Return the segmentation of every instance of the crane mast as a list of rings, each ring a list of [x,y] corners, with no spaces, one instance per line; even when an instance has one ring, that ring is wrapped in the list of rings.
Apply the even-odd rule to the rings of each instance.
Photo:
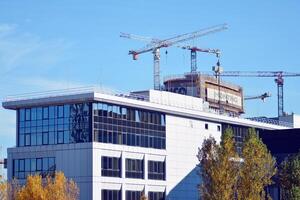
[[[148,52],[152,52],[153,54],[153,58],[154,62],[153,66],[154,82],[154,88],[155,90],[159,90],[161,89],[160,82],[160,49],[162,48],[166,48],[175,45],[175,44],[184,42],[210,34],[226,29],[227,29],[227,24],[220,24],[222,25],[218,25],[196,31],[189,33],[178,35],[177,36],[162,40],[146,37],[125,33],[121,33],[120,37],[131,39],[146,41],[150,42],[143,48],[136,50],[130,50],[128,54],[133,56],[133,60],[137,60],[138,59],[138,55],[144,53]]]
[[[277,85],[277,89],[278,109],[278,117],[280,117],[284,115],[284,92],[283,94],[284,77],[300,77],[300,73],[287,72],[281,71],[225,71],[221,73],[220,76],[225,77],[275,77],[275,82]]]

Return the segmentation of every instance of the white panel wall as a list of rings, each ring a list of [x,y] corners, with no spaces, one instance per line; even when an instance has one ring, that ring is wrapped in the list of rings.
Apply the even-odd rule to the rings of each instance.
[[[198,199],[198,191],[197,186],[200,182],[200,179],[198,175],[198,170],[197,168],[198,160],[196,156],[198,151],[198,147],[201,147],[203,140],[211,135],[219,142],[221,137],[221,131],[222,130],[218,131],[217,126],[221,126],[221,124],[205,122],[202,121],[166,115],[166,131],[167,137],[166,141],[167,155],[166,169],[167,187],[167,199]],[[208,130],[205,129],[205,124],[208,124]]]
[[[92,199],[92,144],[90,143],[83,143],[79,144],[74,144],[52,145],[36,146],[28,147],[24,147],[12,148],[8,149],[9,167],[11,167],[11,170],[7,170],[10,172],[8,176],[10,181],[12,177],[12,166],[13,168],[12,160],[15,159],[33,158],[48,157],[55,157],[56,166],[56,170],[64,172],[65,176],[72,179],[76,182],[79,187],[80,191],[80,199]]]

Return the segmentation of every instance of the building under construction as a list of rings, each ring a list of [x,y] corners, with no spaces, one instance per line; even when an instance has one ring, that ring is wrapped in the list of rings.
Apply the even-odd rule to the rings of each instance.
[[[214,110],[217,112],[223,112],[228,114],[232,116],[238,116],[243,113],[244,113],[243,90],[241,86],[226,82],[220,81],[216,77],[209,75],[197,73],[186,73],[188,74],[173,76],[169,76],[164,79],[164,90],[176,93],[197,97],[201,98],[209,103],[209,108]]]

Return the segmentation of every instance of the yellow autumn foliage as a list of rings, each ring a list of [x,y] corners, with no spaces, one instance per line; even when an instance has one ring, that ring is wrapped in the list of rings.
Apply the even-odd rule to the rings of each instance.
[[[48,177],[44,181],[40,175],[38,175],[28,176],[27,179],[26,184],[22,187],[16,192],[16,200],[47,200],[51,199],[60,200],[74,200],[78,199],[79,194],[79,190],[75,182],[71,180],[69,182],[66,178],[62,172],[57,172],[59,173],[56,173],[54,178]]]

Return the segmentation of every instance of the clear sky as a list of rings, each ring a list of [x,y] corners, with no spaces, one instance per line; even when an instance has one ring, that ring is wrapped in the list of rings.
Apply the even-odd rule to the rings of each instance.
[[[128,50],[142,47],[146,44],[140,41],[128,40],[119,37],[119,32],[125,32],[160,38],[165,38],[222,23],[228,23],[228,30],[206,36],[189,42],[199,47],[210,48],[219,48],[222,52],[221,64],[225,70],[255,71],[260,70],[281,70],[291,72],[300,72],[299,46],[300,42],[300,0],[262,0],[231,1],[217,0],[213,1],[195,0],[184,1],[166,0],[97,1],[55,0],[50,1],[28,0],[24,1],[8,0],[0,0],[0,94],[1,100],[8,95],[39,91],[95,85],[121,91],[138,90],[152,88],[152,55],[149,53],[141,55],[139,61],[133,61],[128,54]],[[256,95],[265,92],[271,92],[273,96],[264,103],[257,101],[246,102],[246,116],[277,116],[277,96],[276,85],[272,78],[257,79],[259,78],[232,78],[226,79],[243,86],[245,95]],[[190,52],[176,48],[169,48],[166,56],[162,50],[161,61],[161,75],[180,74],[190,70]],[[15,145],[15,111],[6,111],[0,108],[0,144],[4,148]],[[285,111],[300,114],[300,109],[297,102],[300,98],[299,86],[300,78],[285,78],[284,94]],[[216,61],[213,55],[198,54],[198,66],[200,71],[209,71]]]

